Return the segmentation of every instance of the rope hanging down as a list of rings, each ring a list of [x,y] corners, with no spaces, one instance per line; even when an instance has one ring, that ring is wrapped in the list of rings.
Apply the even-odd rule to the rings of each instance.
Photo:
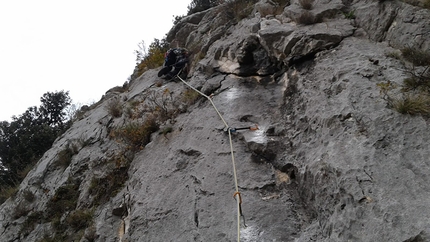
[[[236,200],[237,204],[237,241],[240,242],[240,218],[242,215],[244,222],[244,226],[246,227],[244,214],[243,216],[241,205],[242,205],[242,200],[241,195],[238,188],[237,174],[236,169],[234,153],[231,133],[237,131],[235,130],[244,129],[246,128],[241,128],[233,129],[235,128],[230,128],[227,123],[224,119],[221,114],[216,107],[212,100],[211,96],[209,96],[201,92],[183,80],[180,76],[181,70],[177,75],[176,77],[187,86],[197,92],[204,97],[209,100],[213,107],[224,124],[228,132],[230,147],[232,161],[234,178],[235,186],[235,190],[236,190],[233,196]],[[245,129],[255,130],[258,129],[258,126],[254,127],[249,127]]]

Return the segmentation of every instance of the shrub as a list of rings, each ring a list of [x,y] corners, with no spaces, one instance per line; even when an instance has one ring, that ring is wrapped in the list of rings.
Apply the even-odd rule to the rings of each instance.
[[[94,242],[97,238],[96,228],[93,226],[92,226],[86,230],[84,235],[85,239],[89,242]]]
[[[282,7],[284,7],[288,5],[290,5],[290,0],[273,0],[273,1]]]
[[[405,90],[413,90],[418,88],[422,91],[430,91],[430,51],[423,51],[407,47],[401,50],[402,54],[405,59],[413,64],[413,67],[408,70],[410,77],[405,79],[404,82]],[[416,66],[424,66],[421,68],[416,68]]]
[[[388,101],[389,106],[390,106],[400,113],[404,114],[417,115],[421,114],[427,116],[430,114],[430,71],[429,73],[430,65],[430,52],[423,51],[407,47],[401,50],[404,59],[412,63],[412,67],[408,68],[409,77],[404,79],[401,90],[403,93],[401,98],[393,98],[387,93],[397,87],[390,82],[377,84],[380,88],[384,99]],[[417,66],[424,66],[422,67],[415,67]]]
[[[29,214],[24,222],[22,223],[20,231],[20,234],[27,236],[30,232],[34,230],[35,224],[37,224],[42,223],[43,219],[43,212],[39,211],[37,211]]]
[[[425,8],[430,9],[430,0],[422,0],[424,1],[416,0],[403,0],[403,2],[416,6],[422,7]]]
[[[303,11],[302,14],[301,14],[297,17],[296,22],[300,24],[309,25],[319,22],[319,21],[314,14],[309,11]]]
[[[115,118],[121,117],[122,113],[122,107],[121,102],[119,98],[113,98],[113,99],[109,101],[107,106],[107,110],[110,115]]]
[[[252,12],[254,8],[254,4],[258,1],[252,0],[234,0],[230,1],[227,1],[224,6],[222,10],[223,11],[225,12],[230,19],[235,19],[233,20],[239,21],[249,16]]]
[[[23,170],[18,171],[18,175],[20,178],[21,179],[25,178],[29,172],[33,169],[36,163],[36,161],[33,162],[28,164],[22,169]]]
[[[430,0],[424,0],[423,7],[424,5],[424,8],[430,9]]]
[[[141,149],[150,142],[150,137],[152,133],[158,130],[159,126],[156,122],[154,118],[148,117],[143,123],[133,122],[129,123],[123,127],[113,131],[110,137],[117,137],[124,141],[131,149],[136,150]]]
[[[201,95],[197,92],[191,89],[186,89],[182,94],[182,101],[188,105],[192,105],[193,104],[197,101],[200,96]]]
[[[163,85],[163,81],[162,80],[158,80],[155,82],[155,86],[158,87],[164,86]]]
[[[397,85],[390,81],[386,81],[388,82],[382,82],[377,84],[377,85],[380,89],[380,94],[384,100],[390,101],[391,99],[389,93],[391,91],[398,87],[397,86]]]
[[[128,83],[127,81],[122,85],[124,86],[117,86],[112,88],[107,91],[107,92],[116,93],[123,93],[127,91],[128,89]]]
[[[91,225],[93,217],[93,213],[94,214],[92,210],[84,209],[79,209],[81,210],[76,210],[71,213],[66,219],[66,222],[68,226],[76,230],[77,231],[83,229],[85,229]]]
[[[133,100],[129,102],[127,106],[126,111],[125,113],[128,118],[132,119],[136,119],[142,116],[142,112],[141,114],[139,110],[140,104],[144,101],[138,100]]]
[[[24,190],[23,192],[23,196],[25,200],[31,203],[32,202],[35,200],[35,196],[34,193],[28,190]]]
[[[16,219],[21,218],[19,217],[25,216],[30,212],[30,208],[24,204],[23,203],[19,203],[21,204],[18,204],[15,208],[13,212],[13,218]]]
[[[108,201],[110,197],[114,197],[123,187],[125,183],[128,179],[128,167],[123,167],[121,168],[115,168],[104,177],[98,178],[93,177],[90,184],[89,191],[90,194],[93,195],[93,204],[98,205],[102,204]]]
[[[172,132],[173,130],[173,128],[169,126],[170,127],[166,127],[162,129],[159,133],[161,135],[166,136],[167,134]]]
[[[191,14],[203,11],[215,6],[219,5],[222,1],[220,0],[192,0],[190,4],[188,6],[188,10],[187,15],[191,15]]]
[[[72,160],[73,155],[77,154],[78,153],[78,149],[76,145],[70,145],[68,144],[65,148],[58,153],[58,157],[56,161],[55,160],[55,165],[59,167],[66,168],[69,166]]]
[[[61,240],[63,239],[58,236],[51,237],[50,235],[46,234],[45,234],[43,238],[37,242],[54,242],[63,241]]]
[[[405,79],[404,79],[403,83],[404,85],[404,89],[402,90],[407,91],[411,90],[420,89],[421,91],[425,91],[429,92],[430,90],[430,78],[426,78],[424,77],[420,78],[420,77],[413,76]]]
[[[299,3],[302,8],[306,10],[311,10],[313,8],[314,0],[299,0]]]
[[[48,202],[46,208],[46,219],[51,220],[55,218],[59,218],[65,213],[63,212],[74,210],[77,204],[77,201],[79,197],[79,181],[73,181],[69,179],[66,184],[62,186],[57,189],[55,194]]]
[[[154,91],[148,91],[145,96],[145,107],[146,111],[152,114],[159,122],[163,122],[169,119],[174,118],[177,114],[178,109],[178,105],[175,101],[170,90],[166,88],[161,92],[153,90]]]

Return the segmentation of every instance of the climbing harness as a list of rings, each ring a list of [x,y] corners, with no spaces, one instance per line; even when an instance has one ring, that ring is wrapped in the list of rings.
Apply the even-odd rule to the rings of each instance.
[[[257,125],[249,127],[237,128],[231,128],[224,119],[221,114],[216,107],[212,100],[213,95],[208,96],[195,88],[188,83],[179,76],[182,70],[175,76],[182,82],[187,86],[192,89],[198,93],[202,96],[209,100],[213,107],[224,124],[229,137],[230,148],[233,168],[233,172],[235,185],[235,192],[233,196],[235,198],[237,205],[237,241],[240,242],[240,217],[242,217],[244,221],[244,225],[246,228],[245,218],[242,212],[242,199],[241,194],[239,191],[237,177],[236,167],[233,147],[232,140],[232,134],[238,130],[243,130],[247,129],[252,130],[257,130],[258,126]],[[235,197],[238,196],[238,198]]]

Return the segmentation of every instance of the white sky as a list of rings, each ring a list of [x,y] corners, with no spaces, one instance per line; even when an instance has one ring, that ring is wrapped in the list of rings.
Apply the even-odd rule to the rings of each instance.
[[[162,39],[173,25],[173,16],[185,15],[191,0],[115,0],[0,0],[0,121],[10,121],[13,115],[18,116],[26,111],[28,107],[40,105],[40,98],[44,93],[64,90],[69,92],[74,103],[88,104],[99,100],[106,91],[115,86],[121,86],[133,72],[135,65],[135,59],[134,50],[138,49],[137,44],[144,39],[147,48],[154,38]]]

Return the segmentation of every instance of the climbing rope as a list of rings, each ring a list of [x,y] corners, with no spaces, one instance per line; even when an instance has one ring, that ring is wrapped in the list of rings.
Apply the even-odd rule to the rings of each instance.
[[[245,221],[245,217],[243,215],[241,205],[242,205],[242,201],[241,194],[239,191],[238,185],[236,168],[232,139],[231,133],[243,128],[236,129],[232,128],[229,127],[227,123],[218,110],[212,100],[212,97],[205,94],[195,88],[188,83],[179,76],[181,72],[179,72],[176,77],[187,86],[197,92],[202,96],[209,100],[213,107],[224,124],[228,132],[230,147],[232,161],[234,178],[235,186],[235,192],[233,196],[236,200],[237,206],[237,241],[240,242],[240,217],[242,216],[244,220],[244,226],[246,227]],[[253,128],[249,127],[250,130],[256,130]],[[259,128],[256,125],[257,129]]]

